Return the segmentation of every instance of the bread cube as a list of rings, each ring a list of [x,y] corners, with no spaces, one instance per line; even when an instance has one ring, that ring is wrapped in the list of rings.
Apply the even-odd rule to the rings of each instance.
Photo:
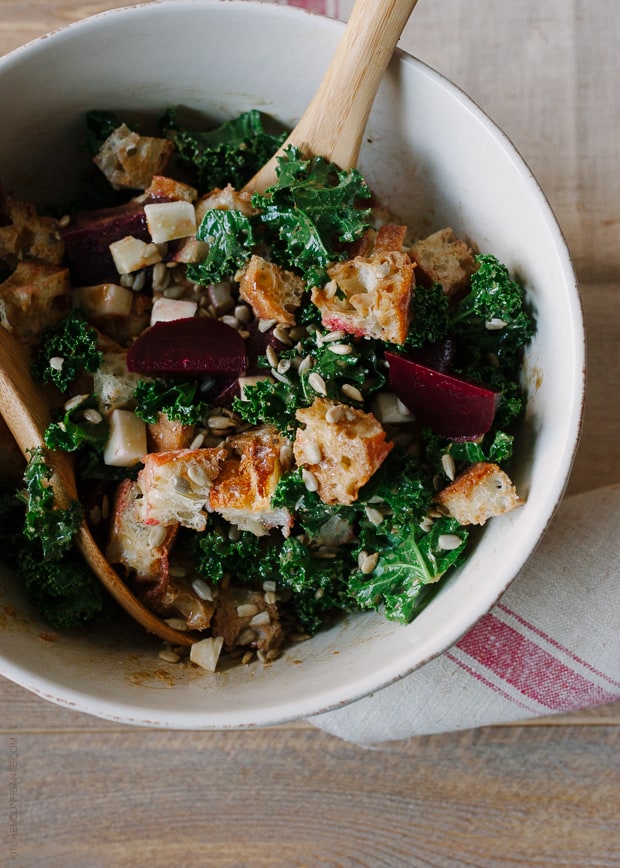
[[[477,268],[473,252],[464,241],[456,237],[452,229],[448,227],[438,231],[423,239],[416,241],[410,248],[410,256],[415,262],[416,282],[428,286],[438,282],[448,296],[458,296],[467,288],[470,277]]]
[[[355,501],[362,487],[379,468],[393,447],[393,443],[386,440],[386,433],[374,415],[318,396],[310,407],[299,409],[295,414],[302,427],[297,429],[293,449],[296,462],[309,472],[311,480],[315,481],[317,492],[322,501],[328,504],[349,504]],[[338,422],[327,421],[337,415],[332,412],[327,418],[328,410],[339,406],[343,408]]]
[[[398,344],[404,343],[411,319],[411,299],[414,282],[414,266],[408,254],[397,248],[402,244],[406,228],[390,224],[383,227],[377,232],[371,249],[346,261],[337,263],[328,268],[329,282],[323,287],[312,288],[312,300],[321,312],[322,323],[326,328],[343,331],[360,337],[365,336]]]
[[[275,320],[278,324],[295,325],[295,311],[299,306],[306,287],[304,282],[299,276],[268,261],[257,255],[253,255],[239,277],[239,296],[250,305],[258,319]]]
[[[109,535],[105,556],[112,565],[121,565],[128,576],[134,576],[141,580],[157,583],[168,574],[168,556],[179,527],[177,523],[161,529],[146,525],[142,520],[142,511],[139,505],[142,495],[138,485],[135,481],[127,479],[118,484],[113,501]]]
[[[40,216],[33,204],[6,196],[2,203],[2,218],[0,228],[0,258],[14,268],[17,260],[31,259],[59,266],[63,262],[64,250],[58,221],[51,217]]]
[[[56,324],[65,317],[71,307],[71,288],[68,269],[41,262],[20,261],[13,272],[0,286],[0,323],[26,344],[33,344],[44,330]]]
[[[287,535],[292,525],[292,517],[287,509],[272,509],[271,499],[282,473],[280,452],[285,440],[272,426],[265,426],[228,439],[228,443],[236,453],[225,462],[219,475],[213,485],[210,496],[210,507],[232,524],[257,536],[264,536],[272,529],[278,527]]]
[[[469,467],[449,485],[435,495],[435,501],[442,511],[454,518],[462,525],[484,525],[488,519],[508,512],[522,504],[515,487],[507,474],[495,463],[479,462]]]
[[[206,528],[206,514],[210,510],[209,497],[212,484],[229,452],[222,448],[201,448],[197,449],[184,449],[148,454],[144,457],[144,466],[138,475],[138,484],[143,495],[142,506],[145,524],[160,524],[166,526],[177,523],[200,532]]]
[[[197,189],[185,183],[166,176],[158,175],[154,175],[149,185],[144,191],[146,198],[154,200],[183,200],[189,202],[193,202],[197,197]]]
[[[101,366],[93,373],[93,389],[98,399],[99,411],[107,417],[114,409],[128,409],[134,406],[134,391],[139,380],[148,378],[137,373],[129,372],[126,365],[126,351],[104,351]]]
[[[126,188],[143,190],[150,185],[155,175],[161,175],[174,151],[174,143],[166,139],[141,136],[122,124],[110,134],[93,160],[95,164],[104,174],[113,188],[118,189]]]

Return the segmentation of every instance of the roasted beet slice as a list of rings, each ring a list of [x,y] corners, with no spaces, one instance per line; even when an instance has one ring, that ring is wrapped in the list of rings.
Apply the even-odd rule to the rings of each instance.
[[[501,393],[435,369],[409,358],[386,352],[385,357],[389,364],[390,385],[393,391],[422,424],[429,427],[438,434],[454,440],[475,439],[488,431],[492,425]]]
[[[117,282],[119,276],[109,249],[110,244],[127,236],[133,236],[145,241],[150,241],[143,205],[132,201],[124,205],[77,214],[62,231],[62,238],[65,245],[67,260],[73,284],[87,286],[108,282]]]
[[[244,340],[236,330],[220,321],[206,317],[196,317],[156,323],[137,338],[127,353],[127,366],[129,371],[157,375],[185,375],[203,377],[207,375],[240,374],[246,370],[247,362]]]

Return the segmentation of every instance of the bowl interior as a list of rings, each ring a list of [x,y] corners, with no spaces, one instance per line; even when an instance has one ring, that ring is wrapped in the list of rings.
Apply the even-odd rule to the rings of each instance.
[[[295,647],[274,663],[233,668],[212,675],[167,664],[157,659],[158,643],[130,625],[50,638],[49,629],[32,616],[7,573],[0,575],[0,673],[53,701],[114,720],[180,728],[222,728],[276,723],[317,713],[354,700],[406,674],[451,645],[496,601],[537,544],[563,492],[578,438],[583,391],[583,328],[576,284],[564,241],[542,192],[510,142],[463,93],[421,62],[398,52],[390,65],[369,121],[359,166],[381,199],[421,234],[449,225],[504,261],[525,284],[539,325],[524,368],[529,401],[512,473],[526,505],[487,526],[465,567],[454,573],[430,606],[407,628],[372,614],[355,616]],[[255,107],[292,126],[308,103],[329,62],[343,29],[340,23],[272,3],[168,1],[100,14],[20,49],[0,61],[0,114],[6,134],[0,140],[0,178],[7,192],[41,202],[66,198],[79,178],[81,130],[84,110],[98,108],[156,117],[169,105],[182,104],[218,121]]]

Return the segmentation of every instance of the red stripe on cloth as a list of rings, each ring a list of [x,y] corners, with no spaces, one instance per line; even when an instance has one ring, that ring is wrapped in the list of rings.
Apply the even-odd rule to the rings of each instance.
[[[596,685],[557,659],[512,627],[491,614],[482,618],[475,627],[458,642],[456,647],[525,696],[554,711],[565,711],[614,701],[619,697]]]
[[[327,15],[326,0],[288,0],[286,5],[303,8],[314,13]]]
[[[561,651],[581,666],[606,681],[613,686],[620,688],[620,682],[588,663],[548,634],[525,619],[519,614],[502,603],[497,603],[497,609],[507,614],[530,631],[541,638],[554,647]]]
[[[499,686],[467,664],[452,652],[447,652],[446,657],[482,684],[505,699],[518,706],[528,711],[536,711],[536,707],[531,704],[529,705],[517,699],[504,689]]]

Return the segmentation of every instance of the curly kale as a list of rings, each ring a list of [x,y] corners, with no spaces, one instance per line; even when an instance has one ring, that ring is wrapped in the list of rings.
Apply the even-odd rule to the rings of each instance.
[[[108,602],[101,586],[85,563],[73,552],[66,553],[60,558],[46,558],[37,542],[24,546],[18,555],[16,567],[18,575],[22,581],[28,599],[44,619],[53,627],[59,629],[71,629],[84,625],[104,613]]]
[[[34,364],[34,374],[44,382],[53,382],[61,392],[66,393],[71,385],[79,375],[85,371],[93,373],[101,364],[104,355],[97,349],[97,333],[78,310],[72,310],[61,322],[44,332]]]
[[[383,364],[380,344],[376,341],[359,339],[348,336],[337,342],[340,348],[344,345],[350,346],[350,352],[344,354],[333,350],[334,342],[322,340],[326,333],[313,321],[306,337],[302,337],[295,348],[282,350],[278,356],[284,363],[291,362],[300,356],[311,358],[312,364],[300,370],[293,363],[285,373],[279,373],[276,381],[260,381],[244,388],[244,397],[234,399],[233,408],[247,423],[258,424],[262,420],[274,425],[282,432],[291,433],[298,425],[295,416],[297,408],[311,406],[318,393],[316,387],[317,378],[324,383],[326,397],[358,407],[386,384],[386,370]],[[363,396],[361,401],[354,397],[347,397],[341,389],[348,384]],[[266,359],[258,360],[262,364],[267,364]],[[316,308],[310,304],[313,311],[316,318]]]
[[[135,415],[147,423],[155,425],[160,414],[164,415],[171,421],[179,422],[185,425],[194,425],[203,421],[209,409],[208,403],[199,399],[199,385],[197,381],[182,382],[153,379],[153,380],[139,380],[133,393],[136,402]]]
[[[323,285],[327,279],[326,269],[329,263],[343,259],[345,254],[342,246],[357,240],[369,225],[370,209],[360,207],[360,201],[370,199],[370,191],[362,175],[356,170],[344,171],[320,156],[305,161],[297,148],[289,147],[279,159],[276,182],[263,194],[253,194],[252,204],[260,210],[260,220],[265,228],[273,259],[288,268],[299,271],[308,285]]]
[[[385,531],[381,526],[375,531],[366,533],[363,540],[364,550],[370,556],[373,552],[378,553],[377,563],[369,574],[365,574],[361,566],[351,574],[348,584],[349,592],[361,608],[377,609],[381,604],[388,619],[406,623],[412,620],[427,600],[430,586],[434,586],[447,570],[461,562],[467,541],[468,533],[455,519],[442,518],[434,520],[429,530],[412,521],[396,526],[386,521]]]
[[[46,462],[42,449],[38,448],[30,453],[24,476],[25,489],[17,495],[26,506],[23,533],[28,540],[39,540],[45,560],[61,557],[70,548],[72,540],[82,521],[82,511],[78,501],[72,501],[65,509],[57,506],[52,485],[52,470]]]
[[[207,211],[196,233],[198,239],[208,243],[208,251],[206,256],[201,262],[188,264],[186,273],[188,278],[196,283],[206,284],[222,282],[233,274],[246,263],[250,256],[255,242],[253,224],[252,220],[240,211],[213,209]]]
[[[266,246],[272,260],[285,268],[299,273],[309,286],[325,284],[327,277],[326,269],[329,263],[345,258],[344,245],[356,240],[368,226],[370,210],[360,207],[360,201],[370,198],[370,190],[357,170],[345,172],[320,157],[304,160],[297,149],[290,147],[278,158],[277,181],[262,194],[253,194],[252,203],[259,213],[249,217],[238,211],[211,210],[206,213],[196,236],[209,244],[209,251],[202,263],[190,265],[188,272],[191,280],[202,283],[219,282],[243,266],[257,245]]]
[[[283,143],[286,137],[285,133],[272,134],[265,131],[262,116],[257,110],[251,110],[213,129],[198,131],[182,130],[178,120],[178,108],[172,107],[166,112],[160,124],[164,134],[175,143],[177,160],[195,173],[198,185],[203,189],[208,190],[229,184],[240,190],[273,155]]]
[[[430,287],[419,286],[415,288],[411,303],[412,321],[406,339],[405,346],[410,349],[417,349],[428,344],[433,344],[445,338],[448,332],[449,300],[440,284],[435,283]]]
[[[293,592],[290,603],[293,612],[302,627],[309,633],[313,633],[322,627],[330,613],[352,611],[358,608],[354,599],[350,596],[347,585],[347,576],[353,565],[351,553],[344,550],[333,557],[325,558],[310,549],[300,537],[285,539],[280,549],[278,586]]]
[[[525,292],[522,286],[511,279],[507,267],[494,256],[488,254],[475,256],[478,267],[471,278],[470,292],[449,311],[449,330],[458,335],[467,348],[474,364],[491,354],[504,366],[514,367],[520,363],[520,351],[532,338],[534,331],[534,320],[525,305]]]
[[[98,403],[94,394],[72,402],[68,402],[68,407],[59,412],[57,421],[51,423],[45,431],[44,438],[46,446],[51,449],[68,452],[74,452],[86,447],[93,449],[97,454],[102,454],[108,436],[109,426],[99,413],[97,409]],[[92,415],[84,411],[91,411]]]
[[[231,538],[225,530],[212,519],[206,531],[198,536],[194,549],[195,565],[199,572],[214,585],[218,585],[226,575],[243,576],[245,582],[250,583],[263,581],[271,577],[273,572],[270,560],[270,554],[265,548],[263,540],[248,531],[241,531],[239,538]]]

